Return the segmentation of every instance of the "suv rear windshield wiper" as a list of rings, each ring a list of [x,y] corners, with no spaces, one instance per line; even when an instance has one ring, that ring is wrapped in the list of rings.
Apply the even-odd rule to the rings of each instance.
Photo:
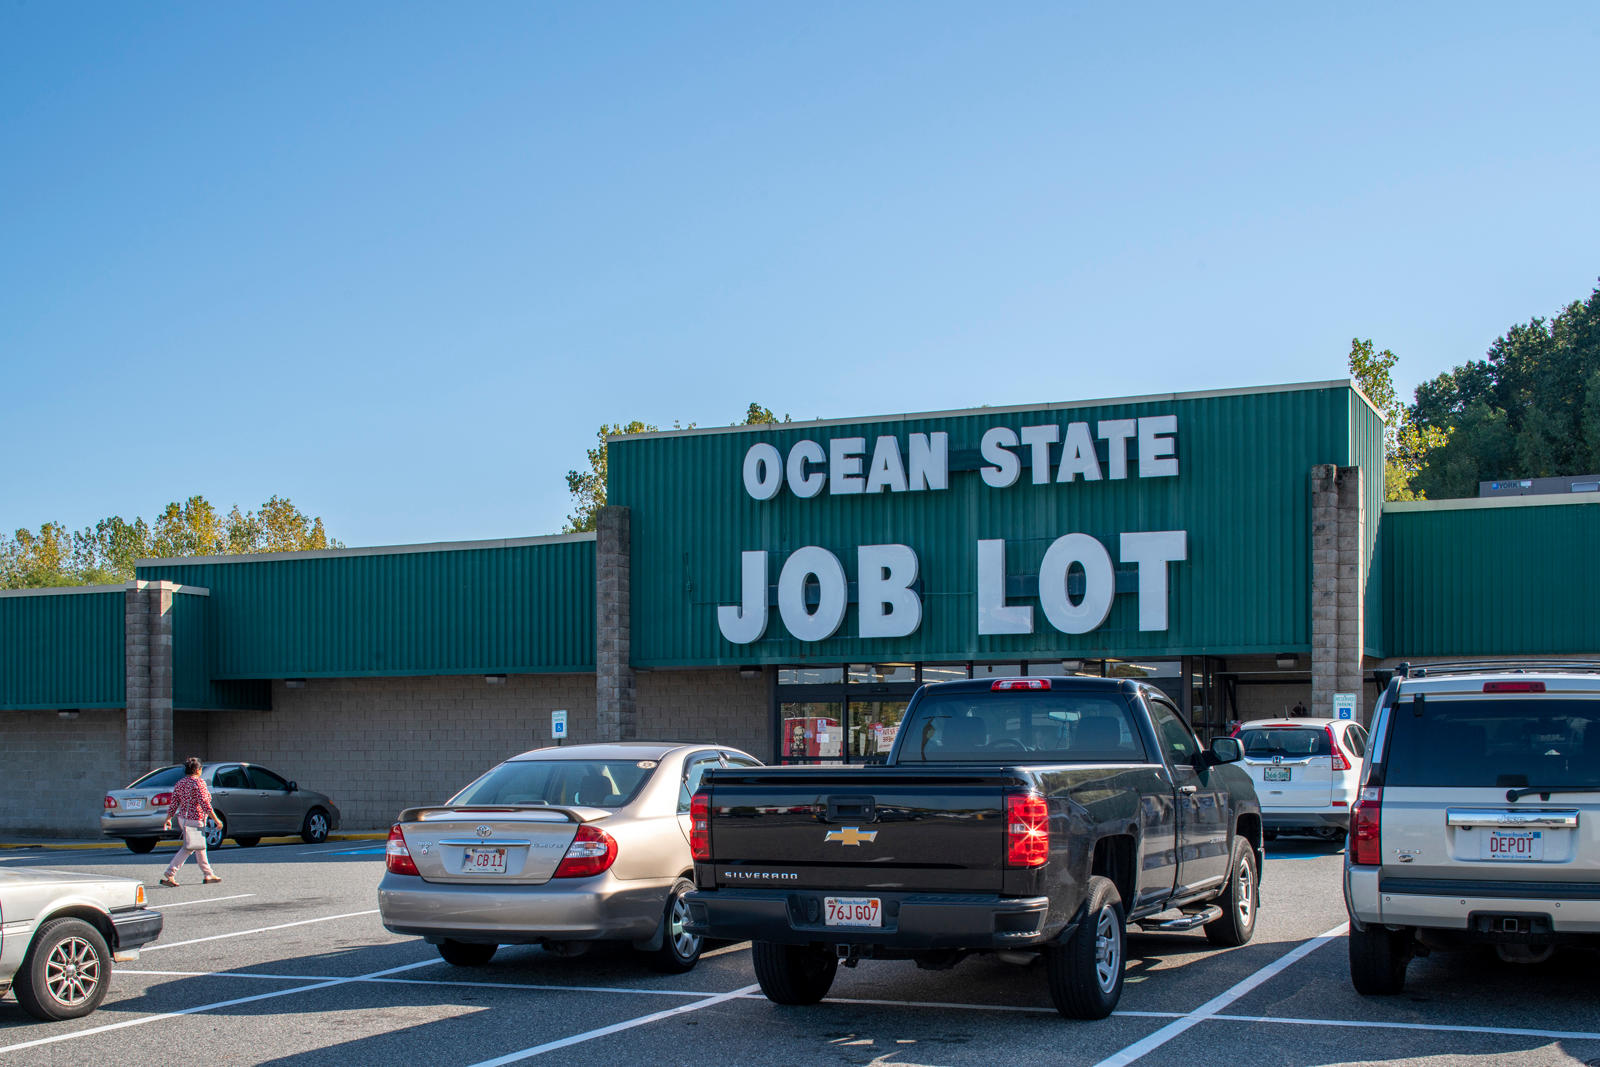
[[[1589,793],[1600,792],[1600,785],[1592,786],[1552,787],[1534,787],[1530,786],[1514,788],[1507,791],[1506,798],[1508,802],[1514,802],[1525,796],[1539,794],[1542,799],[1548,799],[1551,794],[1572,793]]]

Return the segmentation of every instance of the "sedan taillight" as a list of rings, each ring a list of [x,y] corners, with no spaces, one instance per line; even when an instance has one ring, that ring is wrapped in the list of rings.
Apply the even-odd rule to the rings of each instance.
[[[690,839],[692,858],[698,862],[709,862],[711,857],[709,825],[710,813],[710,795],[706,792],[698,792],[692,797],[690,811]]]
[[[171,805],[172,800],[172,792],[163,792],[155,795],[150,802],[153,807],[159,807]]]
[[[115,809],[119,806],[116,798],[108,794],[104,796],[103,806],[105,810]]]
[[[386,869],[393,874],[418,876],[419,872],[409,852],[399,824],[394,824],[389,834],[386,846]]]
[[[551,877],[560,878],[588,877],[604,872],[615,862],[618,852],[617,841],[602,829],[584,824],[578,830],[564,857]]]

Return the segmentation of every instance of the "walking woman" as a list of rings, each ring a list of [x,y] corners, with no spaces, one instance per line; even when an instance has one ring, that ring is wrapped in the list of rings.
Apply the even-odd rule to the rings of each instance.
[[[208,861],[204,832],[205,822],[215,820],[209,792],[201,776],[201,761],[196,757],[188,757],[184,763],[185,775],[173,789],[167,818],[162,830],[168,830],[176,817],[183,837],[183,844],[160,880],[159,885],[177,888],[176,873],[193,852],[203,876],[203,884],[219,883],[222,879],[214,873]]]

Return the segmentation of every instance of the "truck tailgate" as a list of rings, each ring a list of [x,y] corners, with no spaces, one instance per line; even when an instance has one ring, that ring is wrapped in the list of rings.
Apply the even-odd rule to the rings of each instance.
[[[715,886],[850,889],[923,892],[999,892],[1003,881],[1005,792],[1023,785],[998,769],[855,767],[845,771],[806,767],[743,771],[716,769],[706,775],[711,799],[710,845]]]

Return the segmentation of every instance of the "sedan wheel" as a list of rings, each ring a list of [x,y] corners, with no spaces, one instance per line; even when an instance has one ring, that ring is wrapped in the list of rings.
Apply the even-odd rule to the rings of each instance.
[[[650,963],[653,969],[665,973],[684,973],[696,967],[704,942],[701,936],[688,931],[689,910],[685,895],[694,888],[692,881],[679,877],[668,897],[662,922],[662,946],[652,955]]]
[[[306,816],[301,829],[301,837],[306,843],[319,844],[327,839],[330,828],[330,821],[328,813],[321,807],[311,809]]]
[[[135,837],[125,839],[125,843],[129,850],[136,854],[147,854],[154,849],[159,839],[155,837]]]
[[[31,1014],[43,1020],[57,1020],[81,1017],[93,1011],[104,998],[111,970],[111,954],[102,935],[91,925],[83,920],[67,918],[50,921],[41,926],[16,976],[15,991],[19,1003]]]
[[[220,848],[227,833],[225,817],[220,813],[214,813],[215,822],[207,825],[204,829],[204,836],[207,849]]]

